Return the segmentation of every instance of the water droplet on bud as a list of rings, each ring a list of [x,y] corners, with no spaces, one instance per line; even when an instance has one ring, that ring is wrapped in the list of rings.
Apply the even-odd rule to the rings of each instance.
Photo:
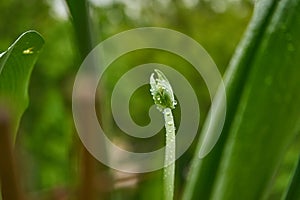
[[[175,99],[173,102],[174,107],[176,104],[177,106],[177,101]]]
[[[166,123],[169,125],[173,125],[173,123],[174,122],[170,121]]]

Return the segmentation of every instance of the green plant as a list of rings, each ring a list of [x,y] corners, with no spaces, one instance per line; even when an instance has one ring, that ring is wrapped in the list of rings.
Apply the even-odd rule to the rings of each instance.
[[[24,112],[28,105],[28,88],[31,72],[35,63],[44,44],[44,41],[40,34],[35,31],[29,31],[22,34],[8,49],[0,55],[0,131],[1,129],[0,138],[0,179],[2,183],[2,193],[3,199],[13,199],[18,200],[23,199],[23,196],[17,171],[13,150],[14,143],[20,120]]]
[[[203,132],[196,150],[183,195],[183,199],[268,199],[276,178],[279,167],[283,165],[282,161],[290,145],[295,138],[299,131],[299,115],[297,111],[299,107],[299,93],[297,93],[299,82],[299,68],[300,64],[297,58],[300,54],[298,46],[300,46],[298,37],[300,33],[299,0],[259,0],[256,4],[252,20],[245,35],[235,53],[224,76],[227,95],[227,115],[225,125],[221,137],[215,147],[208,156],[200,161],[198,154],[201,148]],[[296,185],[299,181],[295,178],[291,185]],[[217,116],[213,122],[218,123]]]
[[[174,121],[171,109],[174,109],[176,104],[176,100],[175,100],[172,88],[168,80],[164,74],[160,70],[155,69],[156,77],[155,79],[155,74],[153,73],[150,78],[150,82],[151,88],[150,90],[153,97],[154,102],[157,106],[158,110],[163,113],[165,122],[166,136],[165,157],[164,166],[165,164],[164,173],[164,192],[165,196],[164,196],[166,200],[173,200],[174,190],[175,164],[176,147],[175,144],[176,143],[175,138],[175,128]]]
[[[15,137],[21,117],[27,107],[29,102],[28,95],[28,87],[30,79],[31,72],[35,63],[44,44],[44,41],[40,34],[35,31],[27,31],[20,36],[5,52],[1,53],[0,58],[0,109],[5,109],[5,112],[8,112],[10,116],[12,130]]]
[[[236,200],[234,199],[295,200],[299,199],[300,171],[299,160],[299,135],[300,125],[299,110],[300,104],[299,83],[300,71],[299,67],[300,0],[257,0],[252,20],[224,76],[227,94],[227,117],[221,137],[213,150],[203,160],[199,159],[199,153],[205,131],[201,132],[199,144],[195,151],[193,145],[177,162],[176,168],[178,172],[174,178],[175,143],[167,142],[174,140],[175,130],[173,115],[176,120],[179,109],[172,111],[174,107],[174,95],[156,86],[162,80],[167,80],[163,74],[156,70],[157,78],[154,73],[150,79],[155,90],[154,100],[166,120],[166,153],[164,183],[161,183],[161,171],[144,174],[130,174],[123,179],[119,172],[103,167],[85,150],[80,155],[82,148],[75,134],[61,134],[73,130],[69,109],[70,99],[70,89],[75,71],[80,64],[69,61],[83,60],[92,49],[95,39],[102,40],[118,32],[139,26],[160,26],[172,28],[191,36],[206,47],[222,71],[228,60],[236,40],[231,39],[238,38],[247,17],[236,21],[233,12],[222,11],[222,5],[219,15],[214,15],[207,5],[212,4],[217,9],[219,1],[202,1],[191,9],[186,9],[183,1],[170,1],[164,9],[159,0],[146,1],[138,9],[133,11],[120,4],[96,8],[92,6],[93,12],[89,13],[89,1],[67,0],[75,31],[79,53],[73,57],[64,52],[72,51],[66,47],[69,30],[67,21],[39,20],[49,15],[49,9],[42,9],[40,1],[35,0],[25,3],[3,1],[1,17],[1,45],[7,45],[7,38],[30,23],[43,32],[47,32],[47,47],[53,46],[44,55],[42,67],[37,70],[33,80],[32,89],[39,87],[38,93],[33,89],[32,106],[21,127],[20,132],[24,133],[17,141],[26,161],[32,166],[18,167],[26,170],[30,184],[26,183],[28,199],[62,199],[67,198],[92,199],[159,199],[164,184],[166,199],[176,199],[183,195],[183,200],[204,199]],[[0,57],[0,176],[2,183],[3,199],[21,199],[23,194],[19,187],[20,180],[17,175],[14,160],[14,143],[20,120],[28,104],[27,90],[32,69],[44,41],[34,30],[25,33],[5,52]],[[179,70],[191,81],[200,101],[202,120],[209,105],[208,99],[203,93],[205,87],[184,62],[177,62],[174,55],[167,55],[161,51],[156,61],[160,61]],[[124,55],[116,62],[117,68],[107,71],[110,87],[126,66],[137,66],[157,57],[149,54],[150,50],[143,54],[141,51],[131,52],[136,56]],[[146,100],[150,99],[142,87],[134,94],[144,93],[138,101],[132,98],[134,107],[131,112],[133,119],[142,124],[146,124],[148,119],[143,114]],[[102,119],[102,112],[99,116],[99,122],[109,126],[109,138],[121,133],[107,113],[108,120]],[[117,141],[121,141],[125,148],[139,150],[138,144],[131,145],[135,139],[122,135]],[[187,167],[191,154],[195,155],[187,178],[185,190],[182,190],[184,171]],[[100,90],[98,104],[105,104],[110,94]],[[145,149],[161,139],[159,134],[146,142]],[[238,14],[244,16],[244,1],[229,1],[239,3]],[[100,28],[100,34],[91,29],[93,19]],[[63,29],[46,29],[56,21]],[[16,7],[22,11],[12,18],[10,11]],[[38,10],[42,14],[36,17],[34,10]],[[128,17],[131,13],[135,14],[136,20]],[[138,4],[131,4],[131,8],[138,8]],[[288,157],[286,152],[292,152],[293,157]],[[52,192],[62,196],[52,197]],[[213,123],[218,123],[217,118],[213,118]],[[74,173],[66,173],[75,168]],[[69,154],[76,158],[68,159]],[[68,34],[62,36],[61,30]],[[53,165],[64,170],[59,171]],[[176,179],[176,191],[173,185]],[[142,17],[138,18],[140,10]],[[227,39],[228,33],[232,38]],[[34,197],[30,198],[33,190]],[[289,166],[285,165],[289,159]],[[276,185],[280,181],[280,188]]]
[[[228,199],[232,200],[239,199],[268,199],[273,183],[277,171],[280,166],[288,148],[295,138],[299,131],[299,121],[300,93],[295,91],[299,90],[300,62],[298,58],[300,54],[299,48],[300,40],[296,39],[300,33],[300,15],[298,11],[300,7],[300,0],[292,0],[276,1],[270,0],[262,0],[257,2],[252,20],[244,37],[231,61],[224,78],[227,92],[227,116],[222,134],[216,146],[208,156],[200,160],[196,152],[187,182],[184,194],[184,199]],[[201,140],[198,147],[198,153],[201,146]],[[217,118],[213,121],[218,122]]]

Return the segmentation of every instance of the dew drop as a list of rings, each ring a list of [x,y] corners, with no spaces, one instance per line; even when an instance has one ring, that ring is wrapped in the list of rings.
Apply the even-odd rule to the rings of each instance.
[[[33,48],[34,50],[34,47],[30,47],[30,48],[23,50],[23,54],[28,54],[26,55],[30,54],[33,54],[34,53]]]
[[[170,121],[166,123],[169,125],[173,125],[173,123],[174,122]]]
[[[177,101],[175,99],[173,102],[174,107],[176,104],[177,106]]]

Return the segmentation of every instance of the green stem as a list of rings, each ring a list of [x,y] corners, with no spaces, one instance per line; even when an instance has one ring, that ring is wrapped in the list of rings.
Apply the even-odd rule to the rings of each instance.
[[[175,129],[173,117],[172,112],[170,108],[165,108],[163,112],[164,116],[166,132],[166,143],[165,158],[164,179],[164,194],[165,200],[173,200],[174,190],[174,186],[175,166],[175,155],[176,151],[175,144]]]
[[[153,97],[154,102],[157,106],[157,109],[164,114],[165,125],[166,131],[166,146],[165,150],[164,171],[164,200],[173,200],[174,192],[174,187],[175,165],[175,157],[176,153],[175,140],[175,128],[174,121],[171,109],[174,109],[177,103],[174,97],[173,91],[171,86],[168,80],[164,74],[160,70],[154,69],[155,73],[152,73],[150,77],[150,84],[151,88],[150,90]]]

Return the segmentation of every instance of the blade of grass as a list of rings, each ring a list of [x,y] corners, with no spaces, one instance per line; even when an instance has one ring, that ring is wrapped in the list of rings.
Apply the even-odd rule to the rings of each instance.
[[[72,19],[74,29],[78,47],[79,52],[81,57],[80,61],[83,61],[93,48],[94,45],[93,42],[94,41],[92,28],[91,26],[92,22],[91,21],[89,9],[90,9],[88,1],[84,0],[80,1],[74,0],[66,0]],[[102,174],[106,168],[107,167],[99,163],[82,145],[82,149],[81,164],[81,172],[79,194],[78,198],[83,200],[86,199],[96,199],[96,188],[95,182],[96,172]],[[103,199],[107,199],[107,192],[104,188],[100,188],[99,195]],[[103,141],[99,141],[99,146],[103,147],[103,151],[105,151],[105,144],[101,143]],[[101,180],[99,185],[105,185],[107,184],[105,180]],[[97,99],[97,104],[101,105],[100,99]],[[87,130],[89,130],[89,123],[86,122]]]
[[[83,0],[83,1],[70,0],[66,0],[72,19],[74,29],[79,52],[81,57],[80,61],[83,61],[84,59],[92,49],[92,43],[90,26],[89,11],[89,6],[88,1]],[[81,173],[79,189],[79,194],[78,199],[95,199],[94,180],[95,175],[96,171],[96,162],[94,159],[84,147],[82,147],[81,162]]]
[[[209,199],[219,164],[219,162],[229,130],[237,109],[237,105],[241,95],[241,91],[243,90],[250,68],[250,64],[252,61],[257,47],[260,43],[264,34],[266,25],[268,24],[277,3],[277,1],[268,1],[262,2],[255,7],[253,16],[245,34],[237,49],[225,74],[224,81],[226,91],[227,103],[227,114],[221,136],[212,151],[203,159],[199,160],[199,154],[202,144],[202,138],[206,133],[202,132],[196,149],[196,153],[193,159],[190,171],[186,183],[183,195],[183,199],[187,200],[194,199]],[[209,119],[204,125],[204,127],[208,125]],[[217,119],[214,123],[218,123]]]
[[[80,51],[81,61],[82,61],[92,49],[93,47],[93,40],[91,28],[91,25],[89,9],[89,5],[88,1],[84,0],[79,1],[75,0],[66,0],[72,19],[74,29],[78,47],[79,53]]]
[[[300,41],[298,37],[300,34],[300,0],[284,0],[278,2],[273,15],[267,27],[260,44],[256,50],[252,62],[249,66],[251,70],[239,103],[236,115],[231,126],[214,187],[211,199],[222,199],[226,200],[243,199],[264,199],[268,197],[273,177],[287,150],[289,145],[299,130],[300,116],[299,117],[300,99],[300,93],[295,91],[299,89],[300,65],[299,57],[300,55]]]

